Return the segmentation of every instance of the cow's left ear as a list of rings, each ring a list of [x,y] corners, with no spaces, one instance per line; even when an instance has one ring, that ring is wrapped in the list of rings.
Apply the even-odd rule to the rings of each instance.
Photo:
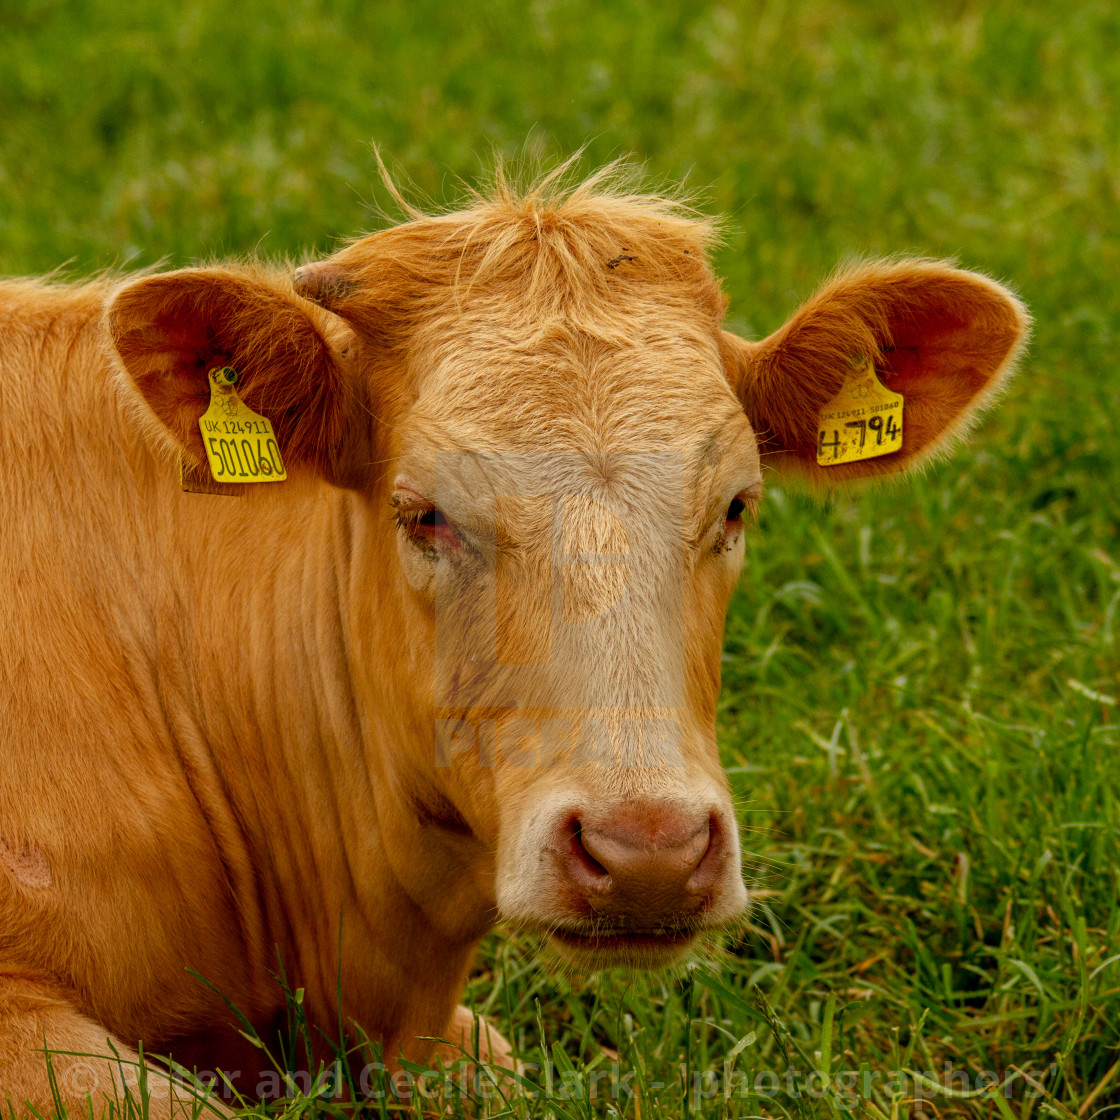
[[[209,405],[208,371],[227,365],[237,369],[237,392],[249,407],[271,421],[285,461],[290,467],[311,469],[337,484],[350,485],[347,464],[356,458],[350,444],[360,437],[361,426],[350,422],[359,412],[344,350],[349,332],[345,325],[296,295],[287,279],[246,269],[198,268],[148,276],[127,284],[116,293],[107,310],[108,331],[126,372],[177,447],[200,465],[206,463],[198,421]]]
[[[757,344],[723,331],[720,345],[728,375],[756,432],[763,461],[779,471],[789,471],[826,484],[906,470],[947,449],[1010,375],[1029,330],[1030,318],[1022,304],[1006,289],[986,277],[927,260],[867,263],[841,273],[798,311],[783,328]],[[904,397],[902,448],[881,456],[829,466],[817,465],[819,414],[834,399],[854,369],[864,368],[871,361],[883,386]]]

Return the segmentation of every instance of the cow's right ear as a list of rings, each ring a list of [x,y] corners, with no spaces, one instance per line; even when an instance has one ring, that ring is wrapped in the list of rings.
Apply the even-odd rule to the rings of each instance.
[[[127,375],[180,450],[200,465],[206,462],[198,421],[209,405],[208,371],[230,365],[238,372],[237,392],[249,407],[270,420],[289,468],[313,470],[338,485],[354,485],[349,464],[363,458],[352,444],[362,438],[361,413],[345,352],[347,327],[293,293],[290,283],[271,275],[225,268],[185,269],[138,279],[119,289],[108,308],[108,330]]]

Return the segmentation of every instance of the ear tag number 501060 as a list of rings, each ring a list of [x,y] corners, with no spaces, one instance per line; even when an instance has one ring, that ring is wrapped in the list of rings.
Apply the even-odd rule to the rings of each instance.
[[[287,476],[276,437],[270,421],[252,410],[241,400],[235,387],[237,373],[231,366],[209,371],[210,404],[199,421],[204,446],[211,473],[215,482],[241,484],[285,481]]]

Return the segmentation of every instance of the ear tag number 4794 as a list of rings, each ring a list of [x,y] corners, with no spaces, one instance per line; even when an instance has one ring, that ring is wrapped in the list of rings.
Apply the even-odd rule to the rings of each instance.
[[[256,483],[285,481],[287,476],[273,428],[269,420],[250,409],[240,398],[235,387],[237,373],[232,367],[224,367],[209,371],[208,378],[211,395],[209,406],[198,422],[213,480],[220,483]]]
[[[845,381],[838,394],[822,409],[818,421],[816,462],[824,467],[865,460],[900,450],[902,446],[903,414],[903,396],[888,389],[879,381],[872,362],[868,360],[861,368],[852,372]]]

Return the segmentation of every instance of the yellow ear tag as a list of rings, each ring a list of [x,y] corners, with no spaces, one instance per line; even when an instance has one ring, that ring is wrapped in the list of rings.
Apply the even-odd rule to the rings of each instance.
[[[869,359],[863,367],[850,373],[839,392],[822,410],[818,420],[817,443],[817,464],[825,467],[878,457],[901,449],[903,440],[903,396],[884,387],[876,375],[873,363]]]
[[[237,375],[232,366],[209,371],[208,378],[211,394],[210,404],[200,419],[199,424],[208,461],[214,481],[220,483],[257,483],[286,481],[286,472],[271,421],[246,407],[234,387]]]

